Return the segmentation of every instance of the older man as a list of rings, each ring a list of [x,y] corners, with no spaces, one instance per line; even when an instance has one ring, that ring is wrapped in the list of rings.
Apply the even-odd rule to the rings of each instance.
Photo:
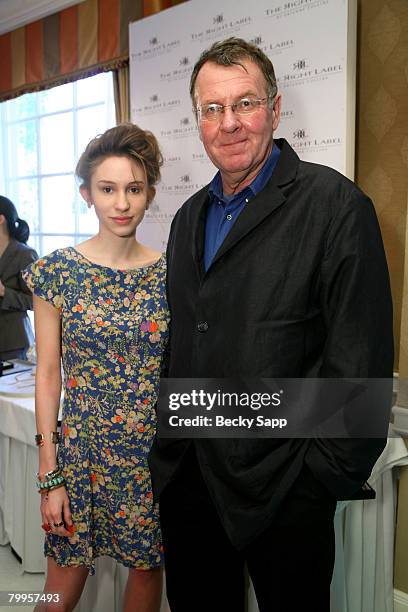
[[[285,140],[272,138],[279,124],[281,104],[272,64],[259,48],[240,39],[233,38],[215,44],[201,55],[191,76],[191,94],[201,139],[209,157],[219,170],[210,184],[191,197],[179,210],[172,225],[168,248],[168,290],[172,322],[168,376],[184,378],[217,377],[391,377],[393,361],[392,312],[388,274],[379,228],[371,201],[350,181],[330,168],[301,161]],[[244,611],[245,590],[244,564],[252,577],[260,611],[329,610],[329,591],[334,559],[333,515],[337,501],[357,494],[384,446],[385,440],[261,439],[224,439],[168,440],[157,438],[150,459],[155,496],[159,498],[165,554],[168,599],[173,612]]]

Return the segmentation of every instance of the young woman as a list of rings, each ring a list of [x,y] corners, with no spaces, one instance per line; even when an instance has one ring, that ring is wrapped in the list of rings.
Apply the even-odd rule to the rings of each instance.
[[[32,297],[21,277],[21,271],[30,263],[36,260],[38,256],[34,250],[26,245],[30,233],[28,224],[20,218],[14,205],[8,198],[0,195],[0,360],[19,358],[24,358],[29,347],[33,340],[33,336],[30,321],[26,311],[32,309]]]
[[[46,532],[45,553],[48,558],[46,593],[62,593],[63,605],[51,604],[35,610],[72,610],[78,601],[89,571],[93,574],[95,557],[108,554],[130,569],[124,600],[124,611],[129,612],[156,612],[160,608],[162,551],[157,507],[153,503],[147,457],[155,431],[155,408],[162,355],[167,340],[169,317],[165,294],[165,257],[137,241],[136,231],[154,195],[162,158],[154,135],[131,124],[124,124],[109,130],[89,143],[78,163],[76,173],[81,182],[80,191],[88,206],[94,209],[99,221],[99,234],[75,247],[61,248],[31,265],[24,277],[34,294],[34,306],[37,354],[36,401],[37,442],[39,446],[39,486],[43,527]],[[61,353],[64,373],[64,396],[61,437],[56,459],[56,428],[61,389],[60,358]]]

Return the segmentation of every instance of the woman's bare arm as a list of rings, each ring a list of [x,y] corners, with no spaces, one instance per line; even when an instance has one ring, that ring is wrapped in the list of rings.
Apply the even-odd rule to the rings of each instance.
[[[61,324],[59,312],[50,304],[41,298],[34,296],[34,312],[37,362],[36,375],[36,389],[35,396],[37,433],[44,434],[44,444],[39,447],[39,473],[42,475],[56,468],[56,446],[51,440],[51,432],[57,431],[57,424],[61,392]],[[68,537],[72,535],[73,531],[69,531],[64,527],[72,527],[72,520],[68,497],[65,487],[61,487],[41,495],[41,511],[43,524],[49,524],[55,534]],[[66,525],[57,528],[53,526],[63,521]]]

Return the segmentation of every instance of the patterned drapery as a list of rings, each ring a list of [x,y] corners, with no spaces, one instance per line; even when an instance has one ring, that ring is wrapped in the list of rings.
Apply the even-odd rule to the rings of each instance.
[[[126,65],[128,61],[128,29],[129,23],[180,3],[185,0],[86,0],[79,4],[0,36],[0,102],[31,91],[36,91]]]

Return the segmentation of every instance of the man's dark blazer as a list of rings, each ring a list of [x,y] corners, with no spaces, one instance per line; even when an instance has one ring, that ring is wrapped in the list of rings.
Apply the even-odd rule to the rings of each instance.
[[[167,376],[181,378],[220,377],[297,377],[358,378],[393,377],[392,307],[387,266],[380,231],[372,203],[352,182],[330,168],[301,161],[286,140],[277,140],[281,153],[272,177],[263,190],[249,202],[236,221],[206,273],[203,266],[203,254],[208,186],[192,196],[177,213],[172,225],[168,246],[168,296],[171,312],[170,345]],[[386,439],[274,439],[196,439],[194,443],[202,472],[227,533],[238,548],[243,547],[266,528],[305,463],[332,497],[343,500],[356,492],[368,477],[375,461],[385,446]],[[149,461],[156,499],[174,473],[190,441],[155,438]]]
[[[32,295],[22,279],[21,271],[39,257],[32,248],[15,240],[11,240],[0,258],[0,279],[5,287],[5,296],[0,298],[0,356],[5,353],[28,348],[33,339],[33,335],[26,310],[32,309]]]

